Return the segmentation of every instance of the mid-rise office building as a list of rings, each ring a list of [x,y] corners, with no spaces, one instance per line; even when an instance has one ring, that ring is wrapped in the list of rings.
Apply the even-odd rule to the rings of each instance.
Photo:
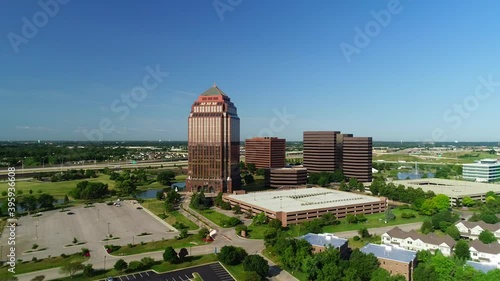
[[[361,182],[372,182],[372,137],[346,137],[343,139],[342,164],[342,170],[345,177],[350,178],[355,178]]]
[[[256,138],[246,139],[245,144],[245,163],[253,163],[257,169],[274,168],[281,168],[285,167],[286,155],[286,140],[275,137],[254,137]]]
[[[492,182],[500,180],[500,162],[496,159],[483,159],[475,163],[469,164],[463,164],[463,178],[466,180],[470,180],[480,182]]]
[[[392,275],[400,275],[404,276],[407,281],[413,280],[413,273],[416,266],[417,260],[417,252],[415,251],[407,250],[396,246],[390,245],[379,245],[370,243],[363,247],[360,251],[366,254],[373,254],[378,260],[380,264],[380,267],[388,271]]]
[[[266,186],[273,188],[282,188],[302,186],[307,184],[307,168],[276,168],[274,169],[266,169],[265,180]]]
[[[361,182],[372,182],[372,137],[355,137],[351,134],[343,134],[338,131],[305,131],[303,135],[303,147],[304,167],[308,169],[308,173],[333,172],[340,169],[347,178],[355,178]]]
[[[303,166],[307,169],[309,173],[334,172],[336,168],[336,152],[337,148],[336,137],[341,132],[333,131],[305,131],[303,134]]]
[[[239,167],[240,149],[240,121],[237,113],[237,109],[229,97],[215,85],[210,88],[199,96],[192,106],[188,121],[188,176],[186,182],[186,191],[191,192],[198,192],[202,190],[209,193],[227,192],[231,193],[233,189],[238,189],[241,185],[241,180]]]

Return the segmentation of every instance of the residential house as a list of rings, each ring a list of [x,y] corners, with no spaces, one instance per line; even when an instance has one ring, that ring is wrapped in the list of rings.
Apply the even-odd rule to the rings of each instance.
[[[482,221],[477,222],[461,221],[455,224],[460,233],[461,237],[467,238],[473,240],[478,239],[480,233],[485,230],[490,230],[500,242],[500,223],[492,224],[488,224]]]
[[[413,230],[408,232],[404,231],[398,227],[396,227],[381,235],[382,244],[389,244],[398,246],[408,250],[418,251],[423,250],[428,250],[432,252],[439,250],[442,254],[446,256],[450,256],[453,251],[453,247],[456,245],[454,239],[447,235],[443,236],[438,236],[432,233],[427,235],[420,234]]]
[[[472,241],[469,243],[471,258],[474,260],[486,262],[494,263],[500,266],[500,244],[495,242],[494,243],[486,244],[477,239]]]

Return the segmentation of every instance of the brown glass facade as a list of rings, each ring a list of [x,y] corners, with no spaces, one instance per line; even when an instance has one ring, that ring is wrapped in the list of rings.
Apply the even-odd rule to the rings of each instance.
[[[337,134],[341,132],[333,131],[305,131],[303,134],[303,166],[307,169],[309,173],[332,172],[336,169],[336,152],[337,150],[336,143]]]
[[[307,184],[307,168],[277,168],[275,169],[270,169],[266,170],[266,174],[265,178],[266,186],[273,188],[292,187],[300,186]]]
[[[286,156],[286,140],[275,137],[258,137],[254,138],[248,139],[245,142],[245,163],[254,163],[257,169],[264,168],[281,168],[285,166]]]
[[[362,182],[372,182],[372,137],[345,137],[343,140],[343,151],[342,164],[344,176],[351,178],[355,178]]]
[[[192,106],[188,121],[188,177],[186,181],[186,191],[191,192],[198,192],[202,190],[208,193],[231,192],[235,189],[239,189],[241,185],[241,181],[239,168],[240,146],[240,130],[239,119],[236,108],[227,95],[215,85],[199,96]]]

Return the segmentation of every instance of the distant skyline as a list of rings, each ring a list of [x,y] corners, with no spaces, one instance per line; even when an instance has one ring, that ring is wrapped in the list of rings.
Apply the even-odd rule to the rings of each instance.
[[[374,141],[500,141],[500,126],[498,108],[500,101],[500,48],[498,12],[500,4],[495,1],[411,1],[407,0],[313,1],[244,1],[232,8],[227,0],[213,1],[192,0],[180,1],[85,1],[41,0],[52,5],[41,6],[38,1],[4,0],[0,4],[0,96],[2,104],[0,128],[0,140],[88,140],[102,137],[104,141],[116,140],[187,141],[187,122],[192,102],[215,82],[234,102],[241,120],[241,141],[251,137],[272,135],[292,141],[301,141],[303,131],[332,130],[372,137]]]

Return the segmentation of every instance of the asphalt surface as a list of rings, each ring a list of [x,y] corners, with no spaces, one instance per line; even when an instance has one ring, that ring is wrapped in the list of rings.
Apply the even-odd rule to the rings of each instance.
[[[214,263],[205,265],[159,274],[152,271],[148,271],[131,274],[122,276],[114,277],[114,281],[189,281],[194,279],[193,273],[198,273],[203,280],[212,281],[235,281],[235,279],[222,267],[220,263]],[[106,281],[109,279],[102,279],[99,281]]]

